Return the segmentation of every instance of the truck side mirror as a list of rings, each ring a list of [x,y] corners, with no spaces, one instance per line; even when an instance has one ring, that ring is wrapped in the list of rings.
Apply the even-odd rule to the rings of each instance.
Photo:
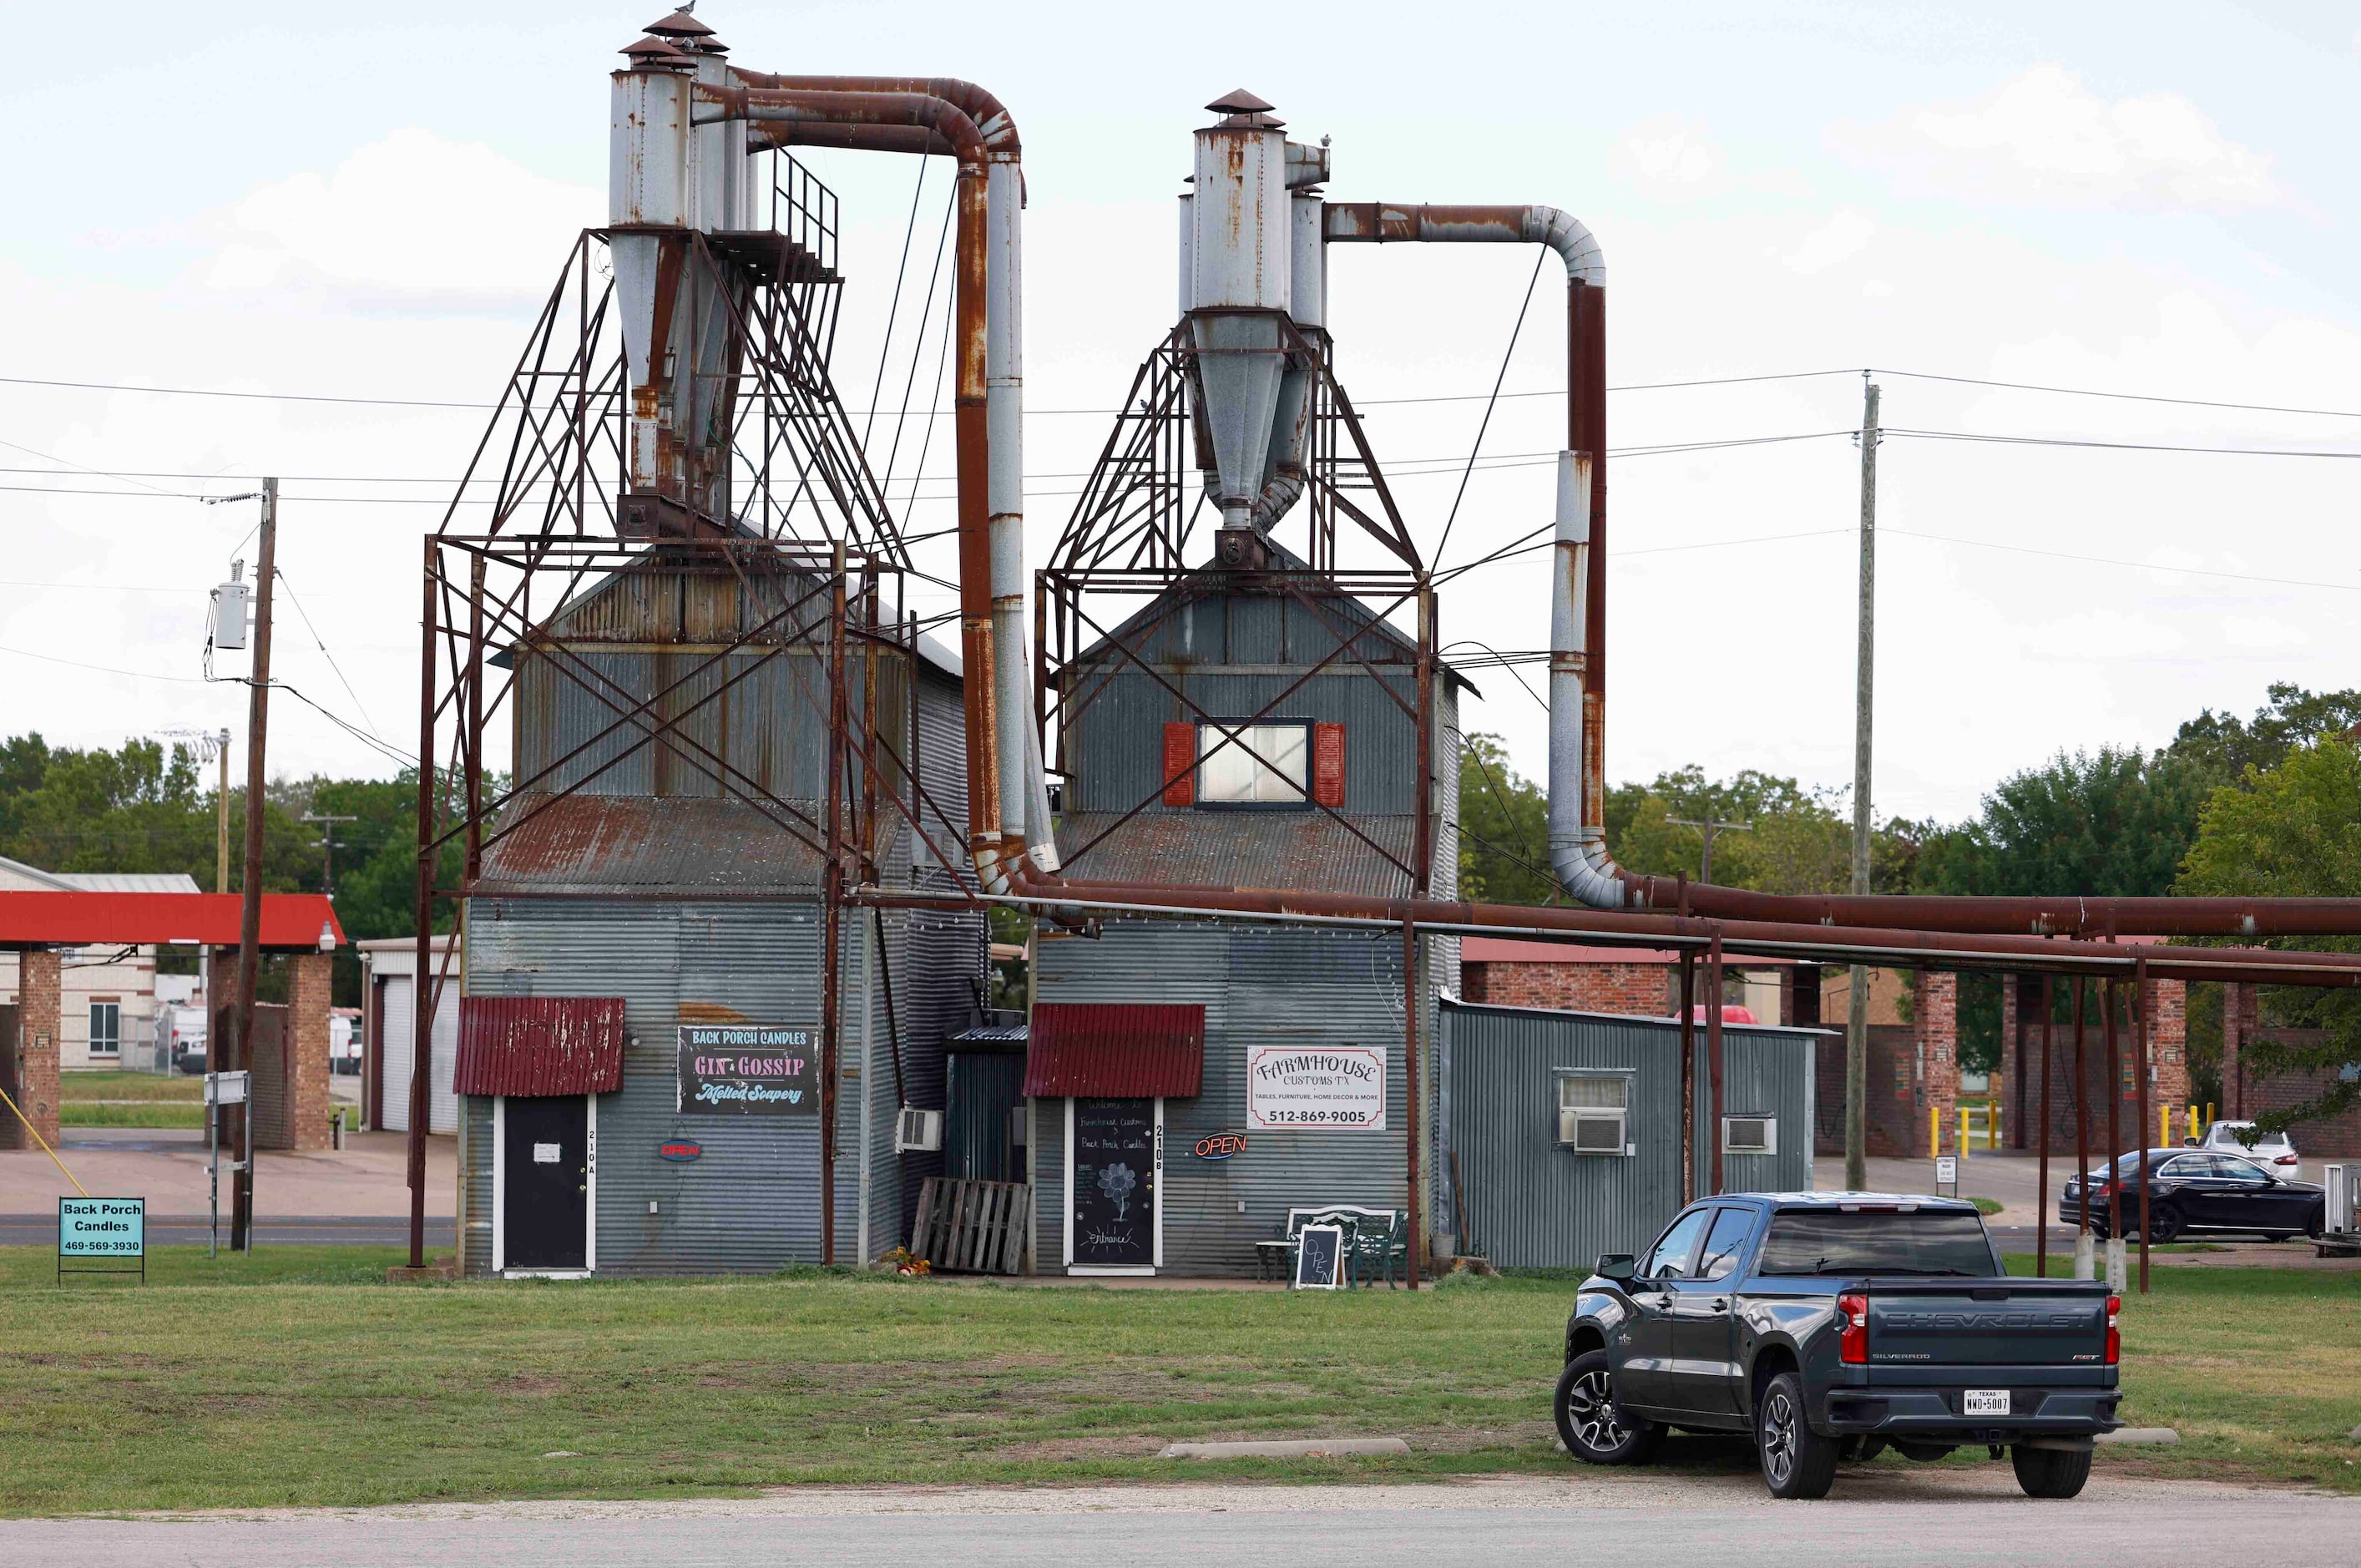
[[[1610,1253],[1598,1255],[1595,1270],[1598,1276],[1627,1288],[1632,1281],[1636,1266],[1635,1255],[1621,1253]]]

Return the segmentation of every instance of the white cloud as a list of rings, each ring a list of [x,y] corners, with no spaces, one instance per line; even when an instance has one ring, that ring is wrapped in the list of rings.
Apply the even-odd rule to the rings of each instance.
[[[1968,104],[1920,109],[1888,127],[1877,137],[1876,153],[1920,166],[1936,182],[2005,198],[2081,205],[2163,207],[2221,207],[2272,204],[2281,198],[2267,157],[2227,138],[2194,104],[2178,93],[2159,93],[2109,101],[2091,92],[2075,74],[2055,64],[2040,64],[2010,80],[1992,94]]]
[[[1617,146],[1611,160],[1616,177],[1653,195],[1676,197],[1696,194],[1721,170],[1722,157],[1702,125],[1659,116],[1633,127]]]
[[[1785,264],[1794,271],[1807,275],[1822,272],[1861,253],[1878,230],[1875,223],[1859,212],[1845,210],[1835,213],[1829,221],[1806,237],[1798,248],[1785,257]]]
[[[447,141],[423,129],[407,127],[355,150],[330,172],[306,171],[258,187],[218,218],[219,247],[203,278],[208,287],[224,291],[303,289],[361,298],[374,303],[505,303],[521,292],[538,294],[547,288],[573,235],[602,215],[600,192],[539,175],[481,144]]]

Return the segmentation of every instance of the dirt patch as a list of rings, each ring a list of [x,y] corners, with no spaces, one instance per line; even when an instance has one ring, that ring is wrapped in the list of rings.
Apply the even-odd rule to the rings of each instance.
[[[489,1392],[500,1397],[546,1398],[567,1391],[571,1386],[560,1378],[540,1374],[518,1373],[496,1380],[489,1386]]]
[[[1134,1458],[1156,1455],[1165,1445],[1166,1439],[1130,1433],[1123,1436],[1051,1440],[1005,1445],[993,1451],[992,1458],[1002,1463],[1060,1463],[1113,1458]]]

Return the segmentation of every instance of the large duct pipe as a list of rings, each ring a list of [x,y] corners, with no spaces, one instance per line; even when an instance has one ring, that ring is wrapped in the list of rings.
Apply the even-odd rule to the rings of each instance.
[[[1324,236],[1329,242],[1545,244],[1561,256],[1568,277],[1566,447],[1559,455],[1553,572],[1548,776],[1549,843],[1553,870],[1568,893],[1592,907],[1620,908],[1638,902],[1629,876],[1611,861],[1604,837],[1605,556],[1606,535],[1604,295],[1606,273],[1602,249],[1586,226],[1568,214],[1548,206],[1413,205],[1366,203],[1328,204]]]
[[[971,724],[970,771],[971,853],[986,888],[1005,891],[1009,860],[1025,853],[1045,872],[1058,866],[1038,748],[1028,723],[1031,681],[1025,653],[1022,420],[1021,145],[1012,116],[984,90],[949,78],[806,77],[740,72],[747,86],[701,92],[704,117],[750,120],[773,127],[769,139],[781,145],[813,143],[898,151],[946,151],[961,160],[954,291],[958,345],[955,414],[961,556],[962,648]]]

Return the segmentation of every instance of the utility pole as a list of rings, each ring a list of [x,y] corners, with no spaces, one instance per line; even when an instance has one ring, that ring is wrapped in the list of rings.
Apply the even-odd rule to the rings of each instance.
[[[217,791],[217,840],[216,894],[225,894],[227,890],[229,858],[229,827],[228,806],[230,732],[225,726],[219,731],[214,746],[219,770]]]
[[[1702,848],[1699,881],[1705,883],[1712,883],[1712,861],[1714,841],[1719,830],[1751,830],[1752,823],[1725,822],[1709,819],[1686,819],[1666,817],[1668,824],[1692,827],[1699,830],[1702,838]]]
[[[338,823],[347,823],[358,820],[357,816],[306,812],[299,819],[306,823],[317,823],[323,825],[323,838],[314,847],[322,848],[324,854],[324,892],[332,901],[335,895],[333,874],[334,827]]]
[[[1876,475],[1880,388],[1864,375],[1864,415],[1861,433],[1860,538],[1855,762],[1851,890],[1856,895],[1869,893],[1872,813],[1872,779],[1874,643],[1874,576]],[[1850,967],[1845,1090],[1845,1181],[1849,1190],[1865,1190],[1865,1106],[1867,1084],[1868,967],[1857,963]]]
[[[235,1020],[225,1069],[250,1069],[258,961],[264,848],[264,797],[266,786],[266,748],[279,481],[275,477],[263,480],[250,694],[244,851],[241,882],[242,902]],[[240,1154],[233,1189],[232,1250],[251,1250],[253,1185],[250,1105],[239,1105],[231,1117]]]

